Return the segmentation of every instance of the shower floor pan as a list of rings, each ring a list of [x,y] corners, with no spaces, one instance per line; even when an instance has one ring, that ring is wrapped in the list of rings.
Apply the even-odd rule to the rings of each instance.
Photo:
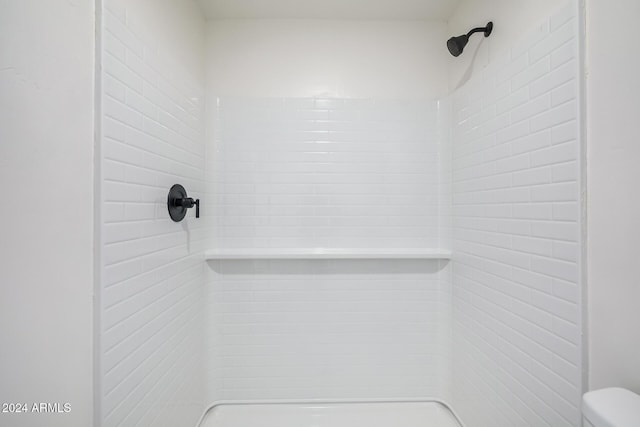
[[[446,406],[435,402],[396,402],[392,403],[301,403],[289,404],[285,403],[271,404],[223,404],[213,407],[206,415],[200,427],[358,427],[362,426],[371,427],[461,427],[456,418]]]

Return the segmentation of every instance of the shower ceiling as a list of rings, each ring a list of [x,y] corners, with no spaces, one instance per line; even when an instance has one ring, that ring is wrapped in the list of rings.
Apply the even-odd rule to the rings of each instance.
[[[371,20],[382,19],[415,20],[430,20],[441,21],[446,20],[451,16],[460,0],[292,0],[197,0],[202,6],[208,18],[213,19],[335,19],[358,19]]]

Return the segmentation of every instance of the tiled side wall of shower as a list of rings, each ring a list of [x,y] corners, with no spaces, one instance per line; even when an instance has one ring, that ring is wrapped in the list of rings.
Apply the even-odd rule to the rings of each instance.
[[[201,355],[202,325],[201,298],[204,279],[202,222],[194,220],[192,211],[179,225],[169,219],[166,204],[168,190],[175,182],[184,185],[194,198],[201,197],[204,190],[204,161],[203,90],[202,71],[187,67],[176,51],[137,30],[135,23],[165,19],[177,28],[203,26],[204,22],[190,17],[189,2],[169,2],[152,6],[144,16],[135,16],[141,6],[119,1],[105,1],[103,29],[101,146],[102,192],[102,275],[100,297],[99,406],[99,425],[103,427],[145,425],[176,427],[195,425],[202,412]],[[194,46],[177,46],[185,51]]]
[[[223,98],[214,103],[212,140],[208,154],[208,179],[212,194],[210,248],[276,249],[281,248],[439,248],[443,239],[439,227],[442,199],[441,136],[436,102],[408,100],[325,99],[255,99]],[[448,260],[246,260],[242,261],[209,261],[207,316],[207,401],[257,399],[326,399],[443,397],[448,391],[450,332],[450,284]]]
[[[572,3],[540,26],[501,58],[475,77],[453,96],[453,198],[454,228],[453,294],[454,328],[454,407],[469,427],[509,427],[520,425],[559,427],[580,425],[580,397],[582,392],[580,259],[581,217],[579,114],[578,27],[576,6]]]

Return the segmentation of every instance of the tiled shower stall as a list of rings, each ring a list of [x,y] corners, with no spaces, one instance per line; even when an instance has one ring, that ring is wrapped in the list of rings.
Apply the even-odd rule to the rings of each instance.
[[[196,426],[209,408],[225,404],[327,402],[440,402],[449,406],[465,426],[581,426],[579,402],[583,391],[582,292],[582,169],[579,10],[575,0],[563,5],[473,72],[467,81],[438,96],[347,96],[338,92],[310,96],[234,93],[219,90],[213,46],[226,40],[216,33],[218,21],[207,22],[196,4],[185,0],[145,9],[144,2],[103,0],[100,63],[101,252],[97,422],[103,426]],[[174,223],[167,214],[167,191],[178,182],[203,203],[201,219],[190,212],[184,222]],[[261,69],[237,70],[238,75],[260,77]],[[445,49],[446,24],[437,43]],[[437,64],[446,76],[447,61]]]

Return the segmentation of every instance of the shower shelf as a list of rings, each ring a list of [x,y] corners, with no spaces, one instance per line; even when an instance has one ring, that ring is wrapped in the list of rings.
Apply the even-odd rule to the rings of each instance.
[[[451,259],[451,251],[437,248],[400,248],[384,249],[350,248],[287,248],[283,249],[214,249],[206,251],[205,256],[207,260],[275,259]]]

